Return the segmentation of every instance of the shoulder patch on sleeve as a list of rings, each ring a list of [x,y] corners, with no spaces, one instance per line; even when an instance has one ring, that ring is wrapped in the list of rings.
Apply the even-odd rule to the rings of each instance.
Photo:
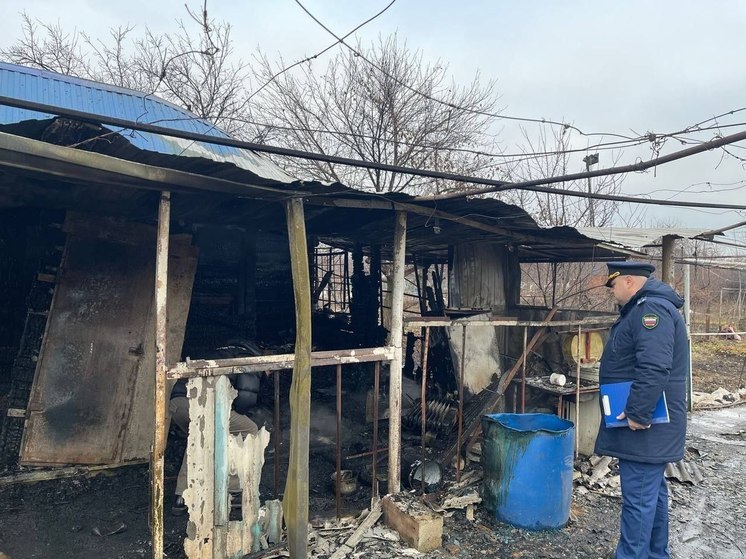
[[[652,313],[647,313],[642,316],[642,323],[645,328],[650,330],[655,328],[659,323],[659,315]]]

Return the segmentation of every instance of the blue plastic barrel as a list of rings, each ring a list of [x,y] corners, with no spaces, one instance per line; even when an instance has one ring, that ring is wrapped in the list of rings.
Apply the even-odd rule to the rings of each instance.
[[[550,414],[515,414],[503,413],[482,416],[483,440],[481,461],[484,471],[482,490],[483,503],[499,520],[521,528],[536,530],[564,527],[569,518],[572,489],[574,438],[575,432],[573,423]]]

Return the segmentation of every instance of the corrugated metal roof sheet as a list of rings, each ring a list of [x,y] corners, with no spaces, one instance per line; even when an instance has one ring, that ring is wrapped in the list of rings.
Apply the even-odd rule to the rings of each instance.
[[[170,127],[174,129],[227,138],[227,134],[210,123],[183,109],[152,95],[123,88],[37,69],[0,62],[0,92],[6,96],[107,116]],[[189,141],[155,134],[116,130],[125,135],[134,146],[140,149],[164,154],[206,158],[221,162],[232,163],[263,178],[283,183],[290,183],[296,180],[263,156],[248,150]],[[0,124],[10,124],[24,121],[50,119],[52,115],[0,105]]]
[[[589,238],[631,249],[638,249],[655,244],[659,244],[663,236],[669,235],[680,238],[693,239],[711,231],[711,228],[673,228],[669,227],[663,228],[624,228],[610,227],[606,228],[596,227],[577,227],[576,231]]]

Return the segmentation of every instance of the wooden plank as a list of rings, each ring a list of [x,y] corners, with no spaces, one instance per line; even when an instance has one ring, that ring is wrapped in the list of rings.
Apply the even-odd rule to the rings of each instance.
[[[169,246],[170,208],[170,192],[163,191],[160,198],[158,213],[158,227],[156,249],[155,280],[155,371],[153,445],[151,460],[151,511],[152,551],[154,559],[162,559],[164,550],[164,521],[163,514],[164,492],[164,471],[167,428],[166,420],[167,416],[166,369],[167,313],[168,260]]]
[[[391,329],[389,335],[388,344],[394,351],[390,365],[389,382],[389,446],[388,469],[388,492],[393,494],[400,492],[401,445],[402,385],[402,370],[403,362],[402,347],[403,325],[403,300],[405,283],[404,279],[406,263],[407,213],[402,211],[397,211],[393,244],[393,277],[391,311]]]
[[[222,375],[235,373],[264,372],[293,369],[295,354],[280,354],[276,355],[252,356],[218,360],[192,360],[178,363],[167,372],[168,379],[190,378]],[[385,346],[384,347],[318,351],[311,353],[311,367],[341,364],[347,364],[382,361],[390,361],[394,355],[396,348]]]
[[[328,559],[341,559],[347,556],[361,540],[366,532],[375,525],[382,513],[382,506],[380,501],[376,501],[371,508],[370,512],[367,516],[355,530],[342,546],[340,546]]]
[[[302,199],[294,198],[286,202],[286,209],[296,314],[295,360],[293,370],[293,378],[290,391],[291,424],[289,465],[283,504],[283,508],[286,513],[289,552],[292,559],[306,559],[308,552],[308,528],[309,478],[308,465],[310,410],[311,364],[311,294],[307,244]]]
[[[23,483],[34,483],[40,481],[44,481],[75,477],[92,477],[104,471],[125,466],[121,464],[114,465],[80,466],[26,471],[0,477],[0,487],[13,485]],[[144,463],[142,460],[131,464],[140,464]]]
[[[187,472],[187,487],[184,491],[183,497],[188,509],[189,519],[189,528],[184,543],[185,554],[190,559],[213,559],[213,536],[215,497],[213,464],[215,448],[214,444],[215,392],[216,378],[190,379],[187,384],[187,396],[189,400],[189,422],[190,426],[185,457]]]
[[[402,539],[409,545],[423,554],[439,548],[442,544],[443,516],[433,512],[418,500],[409,500],[405,502],[397,502],[389,495],[382,500],[382,505],[384,520],[387,526],[398,532]]]

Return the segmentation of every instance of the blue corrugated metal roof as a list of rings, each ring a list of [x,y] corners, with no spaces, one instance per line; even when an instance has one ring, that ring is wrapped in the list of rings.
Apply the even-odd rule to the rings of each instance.
[[[152,95],[123,88],[43,70],[0,62],[0,95],[96,114],[162,126],[179,130],[227,138],[228,134],[186,110]],[[137,148],[164,154],[203,157],[223,162],[231,162],[264,178],[289,183],[295,180],[270,161],[254,152],[227,146],[199,143],[151,133],[123,131],[129,141]],[[0,125],[32,120],[50,119],[53,115],[0,105]]]

